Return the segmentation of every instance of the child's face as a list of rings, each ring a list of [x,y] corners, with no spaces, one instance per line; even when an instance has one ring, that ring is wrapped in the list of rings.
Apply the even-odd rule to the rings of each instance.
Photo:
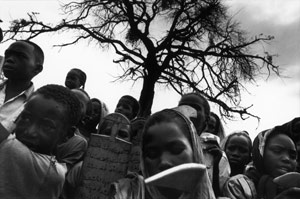
[[[206,108],[205,105],[205,101],[197,96],[195,96],[191,95],[191,96],[185,98],[180,101],[180,104],[183,105],[187,105],[192,107],[197,110],[197,122],[193,121],[193,122],[198,133],[201,133],[204,129],[206,125],[207,120],[206,118],[207,116],[205,112]]]
[[[296,148],[291,138],[284,134],[278,134],[268,140],[264,151],[263,161],[265,170],[265,172],[275,178],[276,177],[286,173],[289,172],[295,171],[296,165],[296,161],[297,155]]]
[[[216,118],[214,116],[210,116],[209,119],[209,120],[206,127],[206,131],[211,133],[215,133],[215,130],[217,122]]]
[[[143,151],[143,155],[146,169],[150,176],[158,173],[162,171],[184,163],[189,163],[193,162],[193,153],[191,145],[188,139],[179,127],[175,122],[162,122],[149,127],[144,138],[145,139]]]
[[[4,60],[3,69],[4,74],[8,79],[12,79],[16,78],[20,79],[29,80],[33,77],[39,72],[38,69],[36,62],[34,51],[34,47],[31,45],[25,42],[21,41],[17,41],[10,45],[6,51],[5,52],[5,56]]]
[[[80,80],[80,76],[77,71],[70,70],[72,71],[68,72],[67,77],[66,75],[65,86],[69,88],[69,89],[80,88],[81,85]]]
[[[17,139],[24,144],[33,151],[44,154],[51,155],[53,151],[63,138],[67,131],[67,122],[65,119],[66,111],[62,104],[57,102],[52,99],[48,99],[43,96],[39,94],[35,94],[37,95],[32,96],[25,106],[23,111],[17,121],[15,131]]]
[[[245,136],[241,135],[233,135],[228,141],[225,151],[231,167],[234,168],[242,168],[247,164],[249,163],[250,159],[250,152],[249,141]]]
[[[128,121],[124,116],[114,115],[112,114],[107,117],[105,117],[103,122],[100,127],[100,134],[109,135],[109,137],[112,133],[116,133],[115,136],[126,141],[130,142],[131,137],[130,134],[130,129],[129,122],[127,126],[126,123],[127,122],[123,120],[127,120]],[[117,132],[112,132],[114,130]]]
[[[130,120],[134,119],[133,118],[133,110],[132,103],[129,99],[123,98],[121,98],[118,103],[115,110],[116,113],[120,113],[124,115]]]
[[[90,100],[88,96],[86,94],[79,90],[74,89],[70,90],[74,93],[79,100],[81,105],[81,111],[84,116],[86,113],[88,104]]]

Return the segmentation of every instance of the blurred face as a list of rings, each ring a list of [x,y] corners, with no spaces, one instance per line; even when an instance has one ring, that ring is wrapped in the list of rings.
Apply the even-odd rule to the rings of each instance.
[[[123,98],[121,98],[118,103],[115,110],[115,113],[120,113],[124,115],[130,120],[134,119],[133,118],[133,110],[132,103],[129,99]]]
[[[203,130],[204,130],[206,126],[207,118],[208,117],[205,112],[206,107],[205,106],[205,101],[201,98],[197,96],[193,95],[185,97],[184,98],[180,100],[180,105],[188,105],[192,107],[197,110],[197,121],[192,120],[193,124],[194,122],[195,127],[197,130],[198,134],[201,134]]]
[[[3,66],[3,72],[5,76],[9,79],[23,80],[27,81],[30,80],[40,71],[36,62],[34,51],[34,47],[31,45],[25,42],[21,41],[17,41],[10,45],[6,51],[5,52],[5,56]]]
[[[66,75],[65,86],[69,88],[69,89],[80,88],[81,85],[80,80],[80,74],[76,71],[70,70],[72,71],[68,72],[67,77]]]
[[[285,173],[295,171],[297,154],[295,145],[291,139],[291,138],[286,135],[282,134],[278,134],[268,140],[266,145],[265,147],[263,161],[266,172],[268,174],[275,178]]]
[[[209,120],[207,124],[206,131],[214,134],[215,132],[215,130],[217,122],[215,117],[214,116],[210,116]]]
[[[88,104],[90,100],[89,98],[86,94],[79,90],[74,89],[72,90],[71,90],[77,97],[79,100],[81,105],[81,109],[82,115],[85,115],[86,113]]]
[[[114,116],[114,118],[110,117],[106,117],[103,122],[99,128],[100,130],[100,134],[109,135],[116,135],[116,137],[124,140],[130,142],[131,139],[130,134],[130,126],[128,122],[128,125],[124,124],[126,122],[122,122],[122,118],[118,118],[118,116]]]
[[[15,130],[16,138],[30,149],[35,152],[44,154],[51,155],[53,151],[63,138],[67,131],[67,125],[65,120],[66,112],[65,108],[59,103],[58,103],[52,99],[48,99],[39,94],[36,94],[30,98],[23,111],[17,121]]]
[[[176,123],[172,122],[162,122],[149,127],[149,128],[146,132],[144,145],[143,152],[143,156],[145,164],[146,169],[150,176],[151,176],[165,170],[181,164],[193,162],[193,153],[191,145],[188,139]]]
[[[249,163],[250,159],[250,152],[249,141],[245,136],[241,135],[233,135],[228,141],[227,145],[226,146],[225,152],[229,161],[231,167],[237,169],[244,169],[245,165]]]

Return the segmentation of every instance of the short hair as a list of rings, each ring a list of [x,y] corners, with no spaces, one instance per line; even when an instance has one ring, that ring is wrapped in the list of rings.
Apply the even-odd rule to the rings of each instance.
[[[76,71],[79,75],[80,85],[81,83],[83,90],[85,87],[85,85],[87,77],[86,73],[80,69],[76,68],[74,68],[69,71]]]
[[[45,98],[52,99],[61,104],[66,108],[66,117],[71,126],[74,126],[79,122],[81,114],[80,107],[80,102],[73,92],[71,92],[70,89],[64,87],[60,85],[50,84],[39,88],[31,95],[33,96],[39,94],[44,96]]]
[[[44,61],[44,53],[40,46],[33,42],[28,40],[19,40],[15,41],[17,42],[19,41],[24,42],[34,47],[34,53],[36,61],[40,64],[43,65]]]
[[[127,99],[132,102],[133,113],[133,117],[134,119],[137,115],[139,111],[140,107],[139,102],[133,97],[129,95],[125,95],[121,97],[120,100],[123,99]]]

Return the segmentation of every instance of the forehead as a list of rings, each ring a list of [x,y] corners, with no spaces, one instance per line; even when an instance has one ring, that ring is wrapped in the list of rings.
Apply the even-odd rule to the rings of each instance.
[[[68,75],[74,75],[79,76],[79,72],[74,70],[72,70],[68,72]]]
[[[245,147],[248,147],[250,141],[245,135],[239,134],[235,134],[231,136],[228,141],[228,145],[233,144],[233,145],[237,144],[241,144],[245,145]],[[246,145],[245,144],[246,142]]]
[[[133,103],[133,101],[131,99],[127,98],[121,98],[118,103],[119,104],[127,104],[132,105]]]
[[[284,134],[275,134],[277,135],[272,135],[272,137],[270,137],[267,141],[266,145],[267,147],[269,146],[278,145],[293,149],[295,149],[295,145],[293,141],[288,135]]]
[[[153,141],[153,140],[157,141],[158,140],[161,142],[168,142],[173,140],[177,140],[188,139],[187,135],[187,132],[184,132],[176,122],[168,122],[164,121],[162,122],[153,124],[146,130],[145,135],[145,143],[149,143]]]
[[[24,109],[25,110],[31,112],[34,116],[42,118],[46,118],[44,117],[55,119],[55,120],[59,120],[63,122],[62,120],[67,116],[66,113],[66,109],[62,104],[58,102],[53,99],[45,98],[43,95],[39,94],[34,94],[28,101],[25,106]]]
[[[30,44],[23,41],[19,41],[12,43],[8,48],[7,50],[11,50],[21,52],[29,52],[33,53],[34,49],[34,47]]]

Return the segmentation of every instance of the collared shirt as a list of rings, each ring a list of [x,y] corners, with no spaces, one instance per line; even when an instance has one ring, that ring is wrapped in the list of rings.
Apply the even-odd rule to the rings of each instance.
[[[34,86],[31,82],[31,86],[27,89],[22,92],[18,95],[4,102],[6,94],[5,94],[7,83],[5,80],[4,82],[0,84],[0,121],[3,126],[11,133],[15,128],[15,121],[24,108],[24,105],[27,100],[34,90]]]
[[[25,145],[19,141],[12,134],[8,138],[0,143],[0,198],[5,198],[40,199],[51,199],[58,198],[62,190],[66,172],[67,172],[66,165],[57,162],[55,156],[51,156],[34,152],[32,151]]]

